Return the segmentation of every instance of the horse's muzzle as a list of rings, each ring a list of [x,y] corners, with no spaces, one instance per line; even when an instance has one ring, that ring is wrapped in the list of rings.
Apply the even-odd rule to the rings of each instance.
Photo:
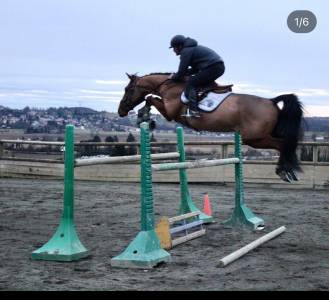
[[[124,110],[123,109],[119,107],[118,111],[118,115],[121,117],[124,117],[128,115],[128,111]]]

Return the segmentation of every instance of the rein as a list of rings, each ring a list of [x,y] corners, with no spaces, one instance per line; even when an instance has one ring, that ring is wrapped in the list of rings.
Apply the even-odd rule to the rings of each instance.
[[[172,80],[168,78],[166,79],[160,83],[154,88],[150,90],[149,91],[148,87],[136,84],[135,88],[136,87],[145,89],[148,93],[152,94],[154,94],[152,93],[157,94],[159,88],[168,81],[170,81]],[[143,78],[142,76],[141,78]]]
[[[151,104],[152,106],[151,101],[146,98],[148,97],[145,97],[145,106],[138,110],[138,118],[137,122],[138,126],[141,122],[148,122],[151,124],[150,127],[155,128],[155,121],[151,119],[150,114]],[[167,82],[175,83],[169,78],[167,78],[161,82],[155,86],[156,87],[150,89],[148,86],[140,85],[136,82],[132,88],[136,88],[145,89],[148,94],[155,94],[159,96],[159,88]],[[184,125],[194,129],[194,130],[198,131],[198,129],[193,126],[189,123],[189,120],[185,117],[183,120]],[[173,87],[176,85],[171,86],[167,87],[168,89]],[[145,77],[150,75],[145,75],[147,76],[140,77],[140,79]],[[161,101],[161,98],[157,100]]]

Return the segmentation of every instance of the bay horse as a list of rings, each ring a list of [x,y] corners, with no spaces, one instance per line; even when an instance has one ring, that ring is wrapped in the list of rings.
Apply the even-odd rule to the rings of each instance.
[[[213,112],[202,112],[199,118],[182,116],[186,114],[187,106],[181,102],[180,98],[185,86],[186,82],[175,82],[168,78],[171,73],[153,73],[143,76],[131,75],[127,74],[130,80],[129,84],[125,88],[125,92],[118,109],[119,116],[124,117],[138,105],[144,102],[149,111],[150,106],[154,106],[168,121],[175,121],[183,125],[198,131],[221,132],[239,132],[245,145],[258,149],[276,149],[280,154],[275,173],[283,180],[287,182],[298,181],[295,171],[302,171],[299,164],[296,153],[298,142],[303,136],[302,120],[303,116],[303,106],[296,95],[292,94],[280,95],[272,99],[246,94],[231,93]],[[283,103],[282,109],[278,105],[279,101]]]

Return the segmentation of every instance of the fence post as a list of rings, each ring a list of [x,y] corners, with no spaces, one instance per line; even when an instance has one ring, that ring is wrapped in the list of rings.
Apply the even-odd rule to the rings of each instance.
[[[148,123],[144,122],[140,125],[141,130],[140,135],[141,155],[141,200],[141,221],[140,219],[141,230],[134,239],[128,246],[124,252],[110,260],[113,267],[126,268],[151,268],[163,262],[167,262],[171,260],[171,256],[168,252],[161,248],[161,244],[155,231],[154,220],[153,195],[152,187],[151,148],[150,142],[149,127]]]
[[[64,188],[64,198],[63,211],[59,227],[51,239],[43,246],[32,253],[32,259],[42,260],[63,261],[73,261],[88,256],[89,254],[85,247],[81,243],[76,232],[74,221],[74,125],[66,125],[65,142]]]
[[[242,142],[241,141],[241,137],[239,133],[235,133],[235,157],[239,158],[239,163],[235,164],[235,206],[232,217],[227,221],[223,223],[228,226],[233,226],[246,225],[250,227],[254,230],[258,229],[262,229],[264,226],[264,220],[258,217],[245,205],[244,200],[244,187],[243,180],[244,182],[243,173],[243,164],[241,146]]]
[[[0,159],[2,159],[4,152],[4,143],[0,141]]]
[[[316,164],[318,161],[318,147],[317,145],[313,145],[312,149],[313,151],[313,164]]]
[[[224,145],[223,143],[222,148],[222,157],[221,158],[223,159],[228,157],[228,145]]]
[[[184,214],[192,212],[200,212],[199,219],[204,221],[204,223],[209,223],[213,222],[213,217],[206,214],[199,210],[195,205],[190,195],[188,185],[188,178],[186,169],[179,169],[181,199],[179,211],[179,214]],[[179,162],[185,162],[186,158],[185,156],[184,139],[183,130],[181,126],[176,129],[177,137],[177,143],[178,151],[180,156],[179,158]]]

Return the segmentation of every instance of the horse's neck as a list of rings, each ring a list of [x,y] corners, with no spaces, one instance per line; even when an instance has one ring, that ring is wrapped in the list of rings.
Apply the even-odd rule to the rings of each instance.
[[[141,85],[148,88],[149,90],[158,95],[160,94],[159,88],[164,81],[165,81],[167,76],[161,75],[149,75],[140,79],[140,85]]]

